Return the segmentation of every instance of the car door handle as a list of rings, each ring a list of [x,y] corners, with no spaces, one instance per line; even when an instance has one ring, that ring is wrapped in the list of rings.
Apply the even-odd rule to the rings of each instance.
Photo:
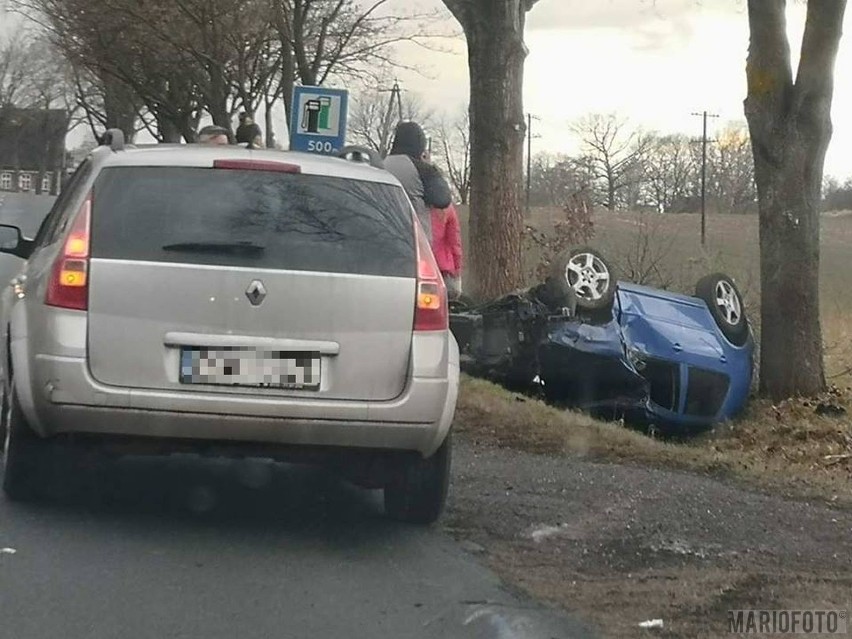
[[[681,344],[677,343],[674,343],[673,346],[673,350],[677,352],[681,352],[683,350]]]

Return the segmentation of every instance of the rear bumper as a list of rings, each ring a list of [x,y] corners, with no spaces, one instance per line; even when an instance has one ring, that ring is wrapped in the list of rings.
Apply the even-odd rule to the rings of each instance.
[[[70,433],[153,438],[161,441],[174,440],[191,440],[216,442],[229,441],[260,444],[302,446],[319,446],[397,450],[414,450],[426,455],[434,453],[432,444],[440,432],[447,434],[440,421],[429,423],[392,423],[249,417],[238,415],[224,415],[91,407],[74,405],[64,405],[50,408],[49,428],[43,430],[42,435],[57,435]]]
[[[428,457],[440,446],[451,426],[457,401],[459,370],[456,340],[450,339],[448,374],[443,377],[411,377],[402,396],[384,403],[233,395],[117,388],[100,384],[90,376],[85,358],[36,355],[29,370],[16,367],[16,384],[23,409],[34,430],[44,437],[67,433],[81,433],[173,439],[213,440],[312,446],[327,446],[416,451]]]

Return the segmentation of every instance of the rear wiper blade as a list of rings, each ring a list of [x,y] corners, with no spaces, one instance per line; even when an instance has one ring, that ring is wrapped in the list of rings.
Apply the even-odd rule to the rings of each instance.
[[[186,242],[170,244],[162,246],[162,249],[166,251],[179,251],[209,253],[259,253],[265,251],[265,246],[260,245],[249,242],[240,242],[227,241],[223,242]]]

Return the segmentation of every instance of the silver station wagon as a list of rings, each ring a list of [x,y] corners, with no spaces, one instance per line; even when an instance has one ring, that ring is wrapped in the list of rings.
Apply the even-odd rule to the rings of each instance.
[[[368,162],[305,154],[205,145],[125,147],[118,131],[110,144],[94,150],[71,178],[34,239],[24,238],[16,227],[0,225],[0,251],[23,258],[21,271],[2,294],[2,431],[5,436],[4,491],[10,499],[26,499],[38,493],[46,473],[77,447],[94,446],[108,451],[161,454],[189,449],[236,457],[261,457],[328,465],[364,487],[383,488],[387,515],[407,522],[428,523],[439,517],[446,498],[450,464],[450,432],[458,390],[458,348],[449,330],[446,291],[425,236],[397,179]]]

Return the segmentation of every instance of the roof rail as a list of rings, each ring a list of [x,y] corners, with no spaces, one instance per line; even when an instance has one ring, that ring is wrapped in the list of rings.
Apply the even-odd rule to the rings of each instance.
[[[372,149],[365,147],[351,145],[345,147],[338,152],[337,157],[353,162],[370,164],[372,167],[383,169],[384,165],[383,161],[377,152]]]
[[[109,146],[113,152],[121,151],[125,149],[125,139],[123,131],[117,128],[111,128],[106,130],[100,139],[100,144],[103,146]]]

